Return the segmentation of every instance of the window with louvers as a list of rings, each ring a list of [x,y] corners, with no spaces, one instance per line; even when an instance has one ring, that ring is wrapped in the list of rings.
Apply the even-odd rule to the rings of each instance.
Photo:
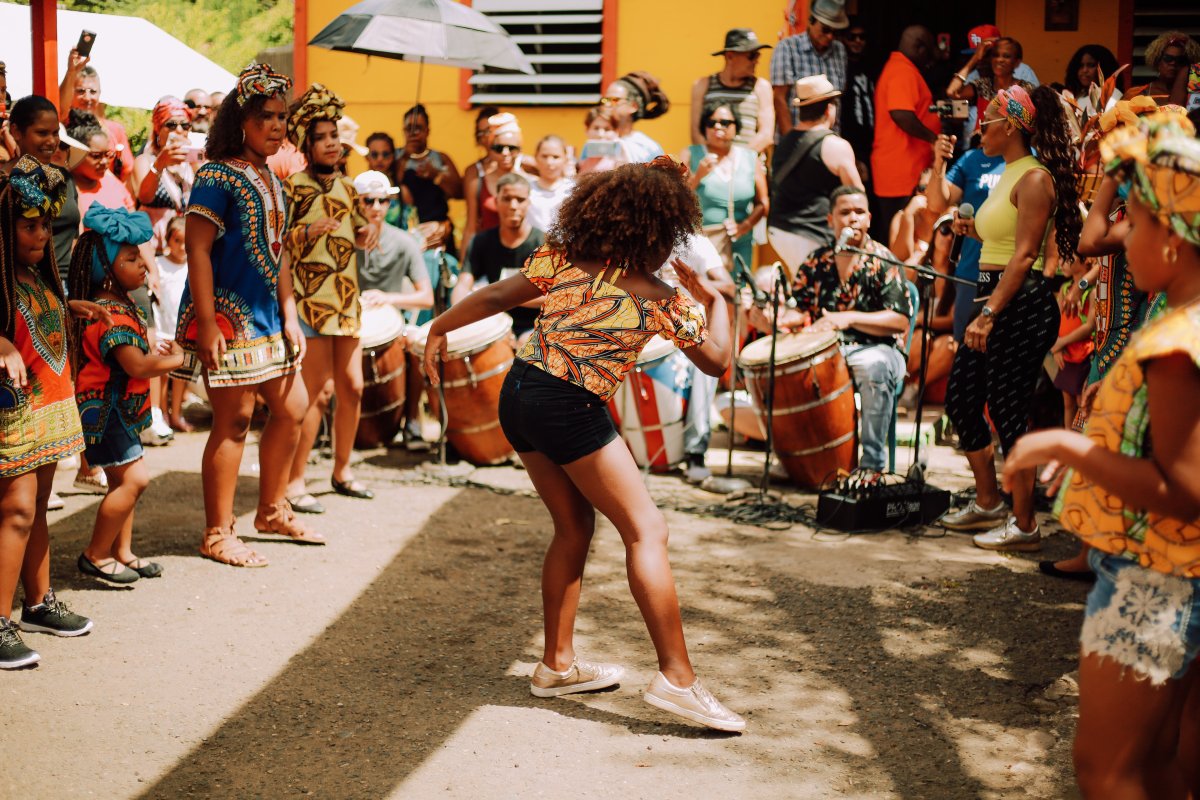
[[[603,0],[473,0],[472,7],[492,19],[513,37],[536,70],[536,75],[483,70],[471,75],[469,101],[475,105],[592,105],[598,102],[602,91],[602,42]]]
[[[1133,0],[1133,58],[1132,85],[1141,85],[1154,81],[1158,72],[1144,64],[1144,51],[1151,41],[1161,34],[1173,30],[1183,32],[1200,41],[1200,4],[1193,0]]]

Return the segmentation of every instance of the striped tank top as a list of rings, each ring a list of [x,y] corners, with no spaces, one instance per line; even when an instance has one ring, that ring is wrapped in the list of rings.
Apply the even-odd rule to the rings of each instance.
[[[748,146],[752,138],[756,135],[760,108],[759,98],[754,93],[757,77],[748,76],[738,87],[728,87],[722,83],[718,73],[710,76],[708,85],[704,98],[705,105],[715,102],[724,102],[732,105],[739,119],[741,130],[734,139],[734,143]]]

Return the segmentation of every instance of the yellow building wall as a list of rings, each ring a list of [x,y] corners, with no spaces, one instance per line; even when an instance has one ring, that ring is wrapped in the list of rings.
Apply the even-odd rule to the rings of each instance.
[[[700,76],[719,70],[723,59],[709,55],[722,46],[726,30],[736,27],[753,27],[762,42],[774,43],[782,26],[785,0],[746,0],[737,4],[716,0],[616,0],[618,19],[616,76],[638,68],[656,75],[672,102],[670,110],[661,118],[638,123],[638,128],[656,140],[673,156],[690,143],[688,128],[691,83]],[[308,47],[309,82],[320,82],[341,95],[347,104],[346,112],[360,124],[360,144],[373,130],[387,131],[402,145],[402,115],[416,98],[418,65],[406,62]],[[460,70],[441,66],[425,66],[420,95],[431,116],[431,146],[449,153],[461,170],[481,155],[473,140],[475,109],[460,109]],[[583,144],[585,107],[571,106],[551,108],[512,107],[523,129],[525,148],[530,152],[541,137],[554,132],[578,148]],[[308,0],[309,39],[351,4],[350,0]],[[354,155],[349,168],[354,172],[365,168],[365,161]],[[768,50],[759,65],[759,75],[768,78]]]
[[[1062,82],[1069,59],[1079,47],[1085,44],[1102,44],[1115,54],[1119,53],[1118,40],[1120,0],[1079,0],[1079,25],[1077,31],[1045,31],[1044,26],[1045,0],[996,0],[996,24],[1005,35],[1013,37],[1021,43],[1026,60],[1036,72],[1042,83]]]

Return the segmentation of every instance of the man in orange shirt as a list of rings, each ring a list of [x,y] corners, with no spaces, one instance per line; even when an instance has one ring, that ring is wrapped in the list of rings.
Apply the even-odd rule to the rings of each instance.
[[[892,53],[878,80],[875,98],[875,114],[876,124],[871,162],[874,190],[878,203],[872,234],[880,241],[887,241],[890,223],[895,213],[903,209],[917,187],[921,172],[932,164],[933,156],[932,146],[941,130],[938,116],[929,110],[933,102],[932,93],[920,71],[932,63],[936,53],[933,35],[926,27],[915,25],[905,29],[901,36],[898,50]]]

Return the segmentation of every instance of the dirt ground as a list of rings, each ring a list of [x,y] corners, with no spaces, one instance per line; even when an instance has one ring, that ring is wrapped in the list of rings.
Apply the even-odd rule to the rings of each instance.
[[[577,644],[581,655],[627,665],[627,681],[613,691],[549,700],[530,697],[527,679],[540,655],[539,566],[551,524],[522,471],[509,467],[455,472],[472,483],[452,486],[400,451],[366,453],[358,472],[380,495],[370,503],[316,491],[330,512],[308,520],[331,541],[326,548],[262,543],[272,563],[262,570],[231,569],[200,558],[195,550],[203,523],[198,465],[205,435],[192,433],[148,454],[155,479],[137,514],[135,545],[167,567],[165,577],[119,590],[80,576],[73,563],[89,534],[97,497],[72,494],[67,472],[57,478],[68,509],[52,513],[53,579],[62,599],[97,622],[93,633],[77,640],[27,635],[44,660],[34,669],[1,674],[0,798],[267,798],[297,796],[352,798],[1075,798],[1069,758],[1075,711],[1072,674],[1086,587],[1040,577],[1035,555],[1008,557],[974,549],[967,538],[930,527],[850,537],[795,525],[781,532],[673,510],[722,502],[669,476],[648,479],[671,524],[671,547],[692,656],[705,683],[750,723],[744,735],[722,734],[675,722],[639,699],[655,668],[653,652],[624,580],[623,550],[614,529],[602,522],[587,576]],[[946,449],[933,453],[931,480],[948,488],[966,486],[965,464]],[[238,496],[239,528],[250,530],[257,485],[249,447]],[[1046,545],[1050,557],[1071,552],[1071,539],[1058,532]],[[749,472],[762,456],[738,451],[739,472]],[[326,466],[312,468],[313,487],[328,487]],[[709,461],[725,463],[719,439]]]

